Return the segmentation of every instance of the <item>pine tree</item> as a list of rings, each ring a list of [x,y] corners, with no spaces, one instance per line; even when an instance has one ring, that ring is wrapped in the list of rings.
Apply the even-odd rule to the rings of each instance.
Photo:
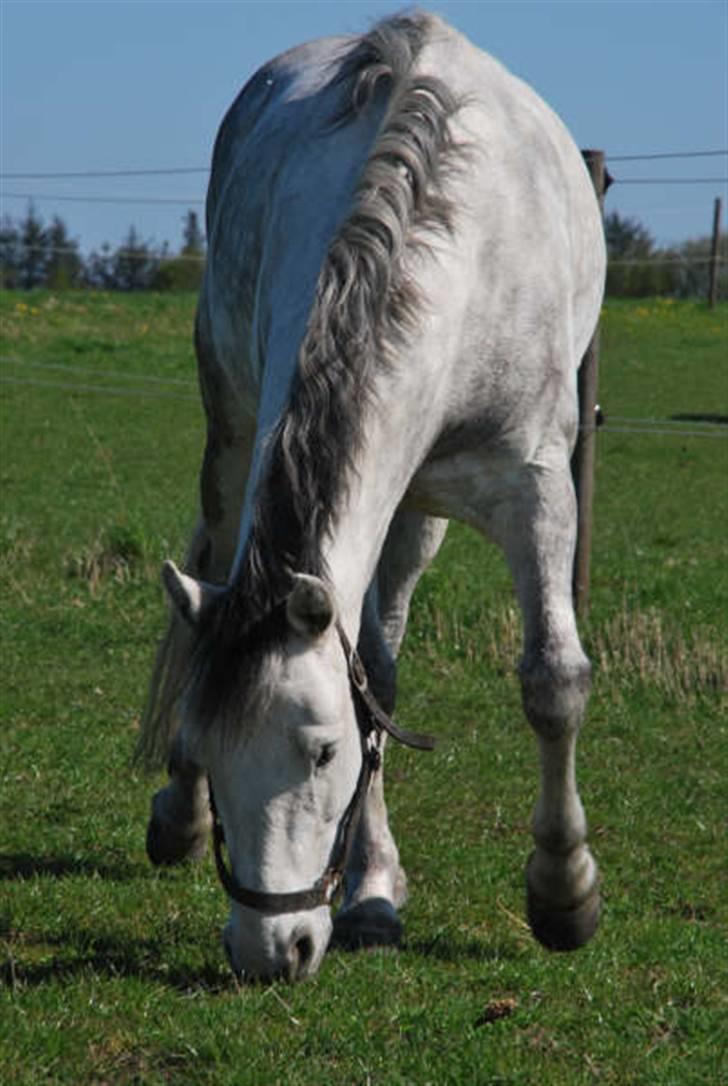
[[[150,252],[148,244],[141,240],[134,226],[131,226],[124,242],[114,255],[112,264],[113,268],[114,288],[124,291],[131,291],[149,289],[158,266],[158,262]]]
[[[615,211],[605,217],[605,231],[609,260],[606,288],[607,295],[640,297],[653,295],[675,293],[674,270],[669,261],[673,254],[657,249],[653,238],[648,231],[637,219],[624,217]]]
[[[83,284],[88,287],[100,290],[111,290],[115,288],[113,265],[113,254],[109,243],[103,243],[99,252],[93,250],[86,262],[83,272]]]
[[[0,229],[0,289],[17,289],[20,284],[21,248],[19,231],[9,216],[4,216]]]
[[[183,235],[183,245],[178,256],[161,262],[151,284],[152,289],[163,291],[199,291],[204,265],[204,237],[200,229],[198,215],[194,210],[188,210],[184,218]]]
[[[34,206],[31,202],[28,206],[26,217],[20,224],[20,239],[21,247],[19,284],[24,289],[29,290],[44,283],[45,279],[48,260],[48,238],[42,220],[36,213]]]
[[[47,232],[47,244],[48,260],[45,278],[46,285],[54,290],[67,289],[79,285],[83,271],[83,263],[78,251],[78,243],[69,238],[65,223],[57,215],[53,220]]]
[[[184,222],[183,239],[184,243],[180,254],[186,256],[201,256],[204,250],[204,237],[200,228],[198,216],[197,212],[189,209],[186,214]]]

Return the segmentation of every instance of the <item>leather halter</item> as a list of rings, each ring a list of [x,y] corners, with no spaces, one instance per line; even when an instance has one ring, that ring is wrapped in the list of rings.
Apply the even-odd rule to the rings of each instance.
[[[361,743],[362,763],[354,793],[339,823],[327,869],[315,883],[306,890],[276,893],[253,890],[243,887],[226,864],[222,852],[224,831],[215,802],[211,779],[208,775],[214,854],[219,879],[230,898],[244,906],[269,915],[303,911],[332,904],[343,882],[345,871],[362,808],[373,775],[381,765],[382,732],[386,732],[403,745],[418,749],[431,750],[435,747],[435,738],[400,728],[383,710],[369,689],[366,672],[357,651],[352,647],[342,626],[337,621],[336,628],[347,663],[347,669],[353,697]]]

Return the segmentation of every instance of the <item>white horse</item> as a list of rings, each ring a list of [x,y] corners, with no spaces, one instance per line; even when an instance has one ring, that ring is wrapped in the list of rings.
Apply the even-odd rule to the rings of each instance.
[[[155,863],[201,855],[212,822],[218,870],[233,903],[224,941],[233,969],[247,978],[302,977],[316,972],[332,934],[331,902],[341,882],[346,895],[333,923],[337,938],[350,945],[397,942],[407,883],[387,820],[381,768],[382,732],[425,746],[426,738],[401,733],[392,722],[395,668],[414,585],[439,548],[449,517],[471,524],[504,548],[525,622],[521,675],[524,709],[540,743],[541,787],[533,823],[535,848],[527,867],[528,913],[533,932],[545,945],[565,950],[585,943],[597,926],[600,897],[575,778],[575,745],[590,687],[590,668],[578,638],[570,593],[576,514],[569,462],[578,427],[577,368],[599,317],[605,262],[601,216],[582,158],[562,124],[533,91],[435,16],[416,14],[388,19],[363,36],[313,41],[274,59],[250,80],[223,121],[215,147],[207,207],[208,257],[197,317],[196,346],[209,434],[201,474],[201,520],[183,573],[168,562],[163,575],[173,606],[170,627],[159,654],[139,750],[149,764],[168,756],[170,784],[154,796],[147,848]]]

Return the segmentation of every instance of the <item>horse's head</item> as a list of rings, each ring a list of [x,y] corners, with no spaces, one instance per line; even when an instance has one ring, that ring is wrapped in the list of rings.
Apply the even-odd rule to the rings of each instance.
[[[377,751],[358,723],[351,690],[352,657],[337,618],[331,593],[320,579],[299,575],[285,604],[285,635],[254,670],[255,690],[246,691],[240,712],[244,719],[223,722],[204,718],[192,687],[182,702],[184,744],[208,775],[216,809],[215,848],[219,874],[231,899],[231,914],[223,939],[233,970],[251,980],[284,976],[292,980],[313,974],[318,968],[331,934],[329,902],[335,892]],[[165,569],[165,584],[176,608],[192,625],[200,624],[222,590],[195,580],[169,564]],[[223,835],[229,859],[226,864],[221,851]]]

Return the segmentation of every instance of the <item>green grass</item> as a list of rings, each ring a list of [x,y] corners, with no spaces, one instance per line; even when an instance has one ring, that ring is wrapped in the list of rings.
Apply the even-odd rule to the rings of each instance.
[[[2,483],[3,666],[0,815],[0,1080],[4,1084],[239,1086],[243,1084],[485,1084],[704,1086],[728,1081],[728,900],[726,844],[728,537],[727,440],[604,431],[598,438],[592,612],[583,632],[598,672],[580,750],[579,777],[606,892],[603,926],[591,946],[573,955],[551,955],[533,942],[523,924],[523,864],[530,849],[529,822],[537,784],[535,744],[523,719],[513,670],[518,651],[518,624],[503,560],[472,533],[455,526],[418,592],[401,666],[400,720],[444,737],[433,756],[395,749],[389,758],[389,806],[412,888],[402,951],[328,955],[317,978],[299,986],[238,989],[224,962],[219,935],[228,910],[210,863],[175,871],[153,871],[143,855],[148,798],[161,779],[147,780],[129,769],[138,716],[164,609],[157,570],[164,556],[181,556],[194,516],[202,431],[191,350],[192,299],[184,296],[2,295]],[[607,304],[603,328],[600,398],[609,418],[669,419],[674,414],[728,414],[727,310],[651,301]]]

